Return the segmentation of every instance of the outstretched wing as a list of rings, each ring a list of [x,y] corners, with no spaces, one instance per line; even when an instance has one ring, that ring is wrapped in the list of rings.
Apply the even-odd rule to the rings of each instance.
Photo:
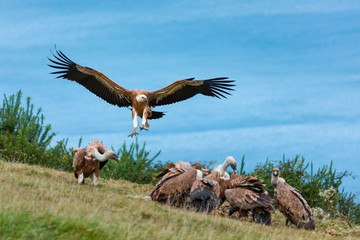
[[[161,105],[171,104],[177,102],[185,100],[194,96],[197,94],[201,94],[214,97],[221,98],[221,97],[226,98],[225,94],[226,95],[232,95],[227,91],[233,91],[233,85],[234,80],[226,80],[229,78],[223,77],[219,78],[216,78],[204,80],[194,80],[194,78],[179,80],[168,86],[157,91],[149,92],[149,105],[153,107]]]
[[[53,68],[60,69],[60,71],[52,72],[50,74],[62,74],[56,77],[58,78],[62,78],[77,82],[82,85],[90,91],[107,102],[111,104],[116,105],[120,107],[126,107],[131,106],[131,100],[130,95],[131,91],[124,88],[120,86],[116,83],[111,80],[102,73],[96,70],[76,64],[62,53],[61,51],[56,49],[57,55],[52,54],[55,60],[48,58],[54,65],[47,64]]]

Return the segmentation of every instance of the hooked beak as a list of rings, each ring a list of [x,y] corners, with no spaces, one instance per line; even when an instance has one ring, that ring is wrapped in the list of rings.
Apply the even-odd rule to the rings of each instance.
[[[115,153],[112,158],[114,160],[119,163],[120,161],[120,159]]]
[[[274,171],[273,174],[274,176],[278,176],[278,171]]]
[[[237,164],[235,163],[230,165],[234,172],[235,171],[236,171]]]

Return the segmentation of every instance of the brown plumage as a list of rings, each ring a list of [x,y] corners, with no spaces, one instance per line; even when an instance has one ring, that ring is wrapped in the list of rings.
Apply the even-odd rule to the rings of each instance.
[[[202,168],[204,169],[201,169],[203,177],[204,177],[212,173],[212,171],[211,170],[207,168]]]
[[[73,150],[74,154],[73,159],[73,167],[75,178],[77,178],[79,184],[84,183],[85,179],[86,178],[91,176],[94,185],[98,185],[99,172],[105,165],[109,159],[113,159],[119,163],[119,157],[112,151],[108,151],[104,145],[100,142],[94,139],[86,148],[80,147]]]
[[[278,168],[274,168],[272,174],[272,180],[271,182],[274,187],[274,197],[276,205],[281,213],[285,216],[285,225],[288,225],[288,221],[300,228],[311,230],[315,230],[315,225],[313,220],[311,217],[312,214],[311,209],[307,202],[301,195],[298,190],[286,183],[284,179],[279,177],[280,175],[280,171]]]
[[[56,50],[57,55],[53,54],[55,60],[49,58],[50,61],[56,65],[48,65],[61,71],[52,72],[52,74],[61,74],[56,78],[62,78],[77,82],[102,99],[111,104],[121,107],[132,107],[132,114],[134,129],[129,136],[137,135],[136,129],[138,125],[137,116],[142,118],[141,130],[148,130],[149,125],[146,119],[157,119],[163,117],[164,113],[152,111],[151,107],[154,107],[179,102],[190,98],[198,94],[202,94],[208,96],[220,98],[226,98],[226,95],[232,95],[228,92],[233,90],[233,80],[229,80],[225,77],[202,80],[195,80],[192,78],[176,81],[168,86],[156,91],[132,90],[125,89],[111,80],[102,73],[96,70],[76,64],[60,51]]]
[[[236,165],[235,159],[228,157],[224,164],[230,160],[229,166],[232,166],[234,170],[233,174],[229,177],[227,176],[221,177],[221,171],[224,170],[225,172],[227,167],[224,168],[218,167],[212,172],[207,169],[205,176],[203,174],[203,179],[196,180],[193,185],[190,192],[190,198],[192,205],[197,211],[206,212],[210,212],[216,207],[222,205],[225,200],[225,190],[228,189],[231,179],[237,176]]]
[[[219,183],[220,177],[220,172],[215,171],[201,179],[196,180],[193,184],[191,188],[189,196],[190,198],[191,206],[195,208],[196,211],[209,213],[216,207],[219,205],[220,199],[220,187]]]
[[[193,164],[189,164],[188,162],[181,162],[183,161],[175,163],[171,163],[167,164],[167,168],[160,172],[158,174],[155,178],[155,179],[159,179],[163,177],[164,175],[168,173],[171,168],[178,168],[182,167],[189,166],[193,167],[194,169],[201,170],[201,163],[197,162]]]
[[[222,205],[225,201],[226,200],[225,193],[226,189],[228,189],[229,188],[230,180],[229,178],[220,177],[220,180],[218,182],[220,186],[220,203],[218,204]]]
[[[246,211],[252,211],[253,217],[256,221],[256,222],[268,225],[271,225],[271,212],[274,212],[272,205],[274,203],[274,199],[272,199],[264,188],[263,180],[258,179],[255,177],[250,176],[246,177],[242,176],[236,176],[238,177],[233,177],[230,181],[229,189],[225,190],[225,195],[227,200],[231,206],[229,213],[229,215],[233,214],[236,211],[240,211],[243,213]]]
[[[192,185],[197,178],[201,178],[201,172],[189,166],[183,167],[177,167],[169,169],[169,172],[159,181],[155,187],[155,189],[151,192],[150,196],[152,200],[171,205],[177,207],[185,207],[187,203],[187,198],[190,192]],[[200,176],[197,175],[200,173]]]

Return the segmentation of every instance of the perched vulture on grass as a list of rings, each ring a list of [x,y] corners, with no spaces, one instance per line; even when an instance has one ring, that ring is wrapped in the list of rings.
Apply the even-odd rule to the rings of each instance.
[[[256,222],[261,223],[267,225],[271,225],[271,213],[275,212],[272,206],[274,199],[272,199],[264,188],[263,180],[258,179],[255,177],[250,176],[246,177],[242,176],[238,176],[231,179],[229,187],[225,192],[226,199],[229,203],[231,207],[229,213],[229,217],[236,211],[240,211],[242,216],[246,212],[252,211],[253,217]]]
[[[274,168],[272,174],[272,178],[271,182],[274,187],[274,196],[276,205],[281,213],[285,216],[285,225],[288,225],[288,221],[293,224],[299,228],[303,228],[309,230],[315,230],[315,225],[313,220],[311,217],[312,214],[311,209],[307,202],[301,195],[298,190],[286,183],[284,179],[279,177],[280,175],[280,171],[278,168]]]
[[[193,184],[190,193],[190,201],[192,206],[195,207],[196,211],[205,212],[210,212],[216,207],[223,202],[225,191],[228,187],[230,179],[226,171],[229,165],[233,168],[234,172],[236,171],[236,162],[233,157],[229,156],[222,165],[217,167],[209,174],[205,176],[201,179],[196,180]]]
[[[102,99],[111,104],[121,107],[132,107],[133,130],[129,136],[131,137],[137,134],[136,130],[138,126],[137,115],[142,119],[140,130],[148,130],[149,126],[147,119],[157,119],[163,117],[164,113],[152,111],[151,107],[153,107],[175,103],[188,99],[198,94],[202,94],[206,96],[221,98],[226,98],[226,95],[232,95],[228,92],[233,90],[233,80],[229,80],[225,77],[216,78],[204,80],[195,80],[192,78],[176,81],[168,86],[156,91],[133,90],[129,90],[119,85],[111,80],[102,73],[96,70],[76,64],[60,51],[56,50],[57,55],[53,54],[54,59],[49,59],[54,65],[49,66],[60,70],[51,74],[61,74],[56,78],[62,78],[77,82]]]
[[[187,198],[190,192],[191,187],[196,179],[201,179],[202,175],[201,171],[187,165],[183,167],[177,167],[169,169],[169,172],[165,174],[161,180],[156,184],[155,189],[151,192],[150,196],[152,200],[171,205],[177,207],[187,207]]]
[[[100,142],[94,139],[86,148],[80,147],[73,150],[74,154],[73,159],[73,167],[75,178],[77,178],[79,184],[86,182],[84,179],[91,176],[93,183],[95,186],[98,184],[99,172],[105,165],[109,159],[113,159],[119,163],[119,158],[116,153],[112,151],[108,151],[104,145]]]

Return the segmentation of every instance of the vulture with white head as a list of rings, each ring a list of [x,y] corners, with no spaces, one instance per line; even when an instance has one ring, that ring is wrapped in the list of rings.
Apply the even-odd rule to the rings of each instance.
[[[275,203],[279,210],[285,217],[285,225],[288,225],[289,221],[293,224],[299,228],[303,228],[309,230],[315,230],[315,225],[313,219],[311,218],[312,214],[311,209],[307,202],[301,195],[299,191],[295,188],[286,183],[285,179],[280,177],[280,171],[278,168],[274,168],[272,172],[272,178],[271,182],[274,187],[274,195]]]
[[[108,151],[104,145],[100,142],[94,139],[86,148],[82,147],[77,148],[73,150],[74,154],[73,159],[73,167],[75,178],[77,178],[79,184],[84,183],[86,178],[91,176],[94,185],[96,186],[98,183],[99,173],[101,169],[105,166],[109,159],[112,159],[119,162],[120,160],[116,153],[112,151]]]
[[[219,182],[220,188],[220,205],[223,204],[226,199],[225,196],[225,190],[228,189],[230,182],[230,176],[226,171],[229,166],[233,169],[234,172],[233,175],[236,171],[237,163],[235,159],[231,156],[227,157],[222,165],[217,166],[214,170],[215,171],[219,171],[220,173],[220,178]]]
[[[272,205],[274,203],[274,199],[272,199],[264,188],[263,180],[258,179],[255,177],[250,176],[246,177],[242,176],[234,176],[230,181],[229,188],[225,192],[226,199],[229,203],[231,207],[229,211],[229,217],[236,211],[240,211],[241,215],[244,215],[244,212],[252,211],[253,217],[256,222],[261,223],[267,225],[271,225],[271,213],[275,212]]]
[[[188,99],[198,94],[219,98],[226,98],[226,95],[231,95],[229,91],[233,91],[234,80],[230,80],[226,77],[222,77],[203,80],[194,80],[194,78],[179,80],[161,89],[154,91],[147,91],[139,89],[133,90],[129,90],[114,82],[102,73],[94,69],[82,66],[72,61],[60,51],[56,50],[56,55],[53,54],[54,59],[49,59],[52,63],[51,67],[59,70],[51,73],[58,74],[57,78],[62,78],[77,82],[102,99],[111,104],[120,107],[132,107],[133,130],[129,136],[132,137],[138,134],[135,129],[139,126],[137,116],[142,118],[140,130],[148,130],[149,126],[147,119],[158,119],[164,116],[163,112],[152,111],[152,108],[163,105],[171,104]]]

